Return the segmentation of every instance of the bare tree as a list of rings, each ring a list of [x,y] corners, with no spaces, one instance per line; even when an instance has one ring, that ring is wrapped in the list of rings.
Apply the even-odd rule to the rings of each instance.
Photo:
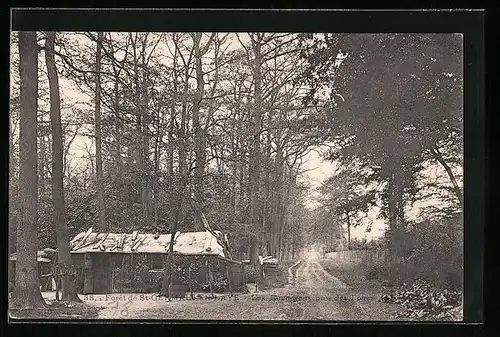
[[[76,293],[72,277],[73,268],[70,253],[68,230],[65,215],[65,205],[63,179],[63,167],[64,147],[61,118],[59,83],[54,53],[55,36],[55,32],[46,32],[45,56],[50,90],[50,114],[52,134],[52,195],[55,221],[56,225],[58,252],[58,272],[60,273],[62,284],[62,295],[61,300],[68,302],[74,301],[81,302]]]

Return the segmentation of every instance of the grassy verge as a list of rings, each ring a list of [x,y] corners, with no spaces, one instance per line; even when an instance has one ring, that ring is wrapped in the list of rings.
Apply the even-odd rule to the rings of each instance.
[[[341,281],[350,287],[358,289],[366,289],[379,288],[383,283],[372,276],[372,266],[364,264],[355,264],[350,262],[331,259],[323,259],[318,261],[325,270],[330,274],[336,277]]]

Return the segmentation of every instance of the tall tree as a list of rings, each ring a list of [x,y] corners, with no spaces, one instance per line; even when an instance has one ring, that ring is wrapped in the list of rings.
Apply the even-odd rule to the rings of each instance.
[[[203,224],[201,220],[201,213],[203,189],[202,185],[203,176],[205,169],[205,160],[204,156],[205,152],[204,143],[200,119],[200,109],[205,91],[205,82],[203,78],[203,70],[202,57],[204,53],[201,46],[202,32],[197,32],[192,35],[193,41],[193,46],[195,62],[196,86],[196,96],[193,105],[193,120],[194,142],[195,142],[194,149],[196,158],[195,177],[195,184],[194,188],[195,206],[194,225],[195,229],[199,230],[203,229]]]
[[[58,256],[58,270],[61,276],[62,286],[62,300],[67,302],[76,301],[81,301],[76,294],[76,290],[72,279],[73,269],[70,253],[68,230],[66,222],[65,209],[65,204],[63,180],[63,157],[64,147],[61,118],[59,83],[54,53],[55,37],[55,32],[46,32],[45,57],[49,83],[50,97],[50,115],[52,134],[52,196],[57,236]]]
[[[248,34],[251,41],[251,49],[253,58],[252,69],[252,73],[254,84],[254,90],[251,129],[251,136],[252,136],[249,160],[250,208],[250,222],[254,227],[256,233],[260,233],[260,235],[252,239],[251,246],[251,260],[257,270],[258,268],[258,260],[259,250],[263,243],[263,236],[264,234],[260,228],[259,215],[259,199],[261,175],[260,173],[261,167],[261,150],[260,145],[262,129],[262,119],[263,115],[262,108],[262,62],[263,64],[262,50],[264,35],[263,33]],[[259,288],[262,281],[259,276],[256,283]]]
[[[37,236],[37,185],[38,181],[37,170],[37,110],[38,88],[38,49],[36,32],[19,32],[20,84],[20,172],[21,217],[17,227],[17,258],[16,265],[15,286],[12,301],[12,307],[24,309],[40,308],[45,306],[39,287],[40,282],[38,277],[37,258],[38,243]]]
[[[196,230],[203,230],[203,225],[201,215],[203,204],[203,178],[205,170],[206,152],[205,143],[206,145],[205,137],[200,119],[200,108],[204,96],[205,88],[204,74],[202,60],[203,55],[207,52],[214,37],[215,33],[212,34],[209,41],[203,46],[201,45],[202,35],[201,31],[192,35],[195,64],[196,83],[197,82],[195,99],[193,103],[192,114],[194,136],[195,148],[195,157],[196,164],[194,172],[195,176],[194,196],[195,200],[195,206],[194,225]]]
[[[101,113],[101,48],[103,40],[103,32],[98,32],[97,35],[95,68],[95,148],[96,146],[95,155],[97,190],[99,218],[99,228],[102,232],[106,230],[105,201],[104,192],[102,150]]]

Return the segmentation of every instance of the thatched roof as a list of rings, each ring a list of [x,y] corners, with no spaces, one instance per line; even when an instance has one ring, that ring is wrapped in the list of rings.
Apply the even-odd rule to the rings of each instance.
[[[132,233],[98,233],[90,231],[82,232],[77,235],[70,241],[71,253],[80,253],[97,252],[104,253],[108,252],[121,253],[167,253],[169,248],[171,234]],[[213,234],[207,231],[202,232],[187,232],[183,233],[177,232],[174,237],[174,253],[182,255],[212,255],[226,257],[223,248],[217,241]]]

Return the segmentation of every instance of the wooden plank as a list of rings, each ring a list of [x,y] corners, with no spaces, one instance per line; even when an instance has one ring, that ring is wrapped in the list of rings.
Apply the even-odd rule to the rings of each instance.
[[[191,299],[194,299],[194,296],[192,286],[191,269],[191,265],[189,265],[188,270],[188,277],[189,285],[190,295]]]
[[[70,244],[72,244],[81,239],[85,236],[85,232],[81,232],[75,236],[70,242]]]
[[[209,285],[211,296],[212,297],[214,297],[212,281],[213,274],[212,273],[211,265],[208,259],[206,259],[206,263],[208,268],[208,279]]]
[[[132,236],[132,241],[135,241],[138,235],[138,231],[133,231]]]
[[[226,272],[228,283],[229,290],[230,292],[230,296],[234,296],[233,295],[232,279],[231,274],[232,274],[230,270],[229,264],[226,263]]]
[[[220,255],[212,255],[214,256],[218,259],[234,264],[239,265],[243,265],[243,263],[242,261],[238,261],[230,259],[227,258]],[[249,264],[249,263],[250,262],[246,263]]]
[[[241,278],[241,282],[243,287],[246,287],[246,280],[245,269],[243,264],[240,265]]]
[[[94,249],[100,248],[100,247],[104,241],[105,241],[109,234],[110,233],[105,233],[102,238],[98,241],[93,248]]]
[[[77,246],[72,250],[74,251],[80,249],[85,248],[92,245],[96,243],[97,240],[95,239],[91,241],[79,246]]]
[[[93,227],[90,227],[87,231],[82,239],[73,249],[75,250],[81,248],[86,242],[86,241],[92,232]]]
[[[92,255],[89,253],[85,253],[84,256],[84,285],[83,294],[88,294],[93,292],[93,276],[92,259]]]
[[[174,236],[173,238],[174,242],[175,245],[176,240],[177,240],[181,233],[180,231],[177,231]]]
[[[132,251],[136,251],[139,246],[143,243],[147,235],[145,233],[144,235],[141,239],[137,240],[137,241],[131,248]]]

